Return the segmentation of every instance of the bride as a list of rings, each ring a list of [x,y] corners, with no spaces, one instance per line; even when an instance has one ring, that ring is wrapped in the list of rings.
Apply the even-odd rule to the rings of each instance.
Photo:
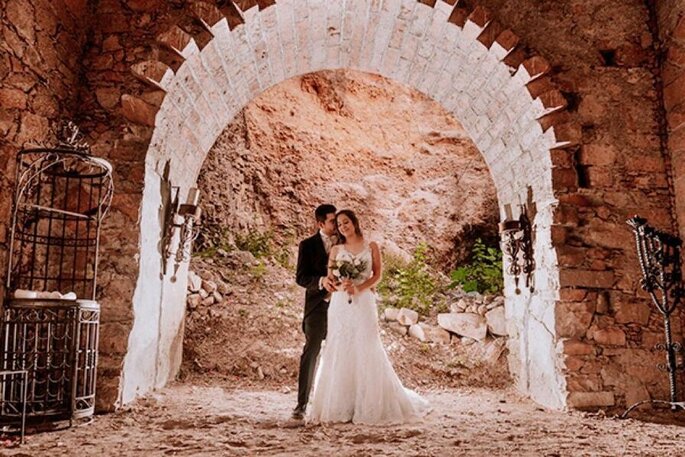
[[[426,414],[430,408],[427,402],[416,393],[403,387],[392,366],[382,345],[379,333],[375,294],[372,289],[381,279],[382,267],[380,251],[376,242],[368,242],[363,238],[357,217],[350,209],[337,212],[336,221],[343,243],[332,248],[330,253],[328,274],[332,279],[335,262],[346,260],[365,267],[356,280],[344,279],[333,293],[328,312],[328,333],[315,378],[313,392],[306,418],[308,423],[350,422],[368,424],[393,424],[418,420]]]

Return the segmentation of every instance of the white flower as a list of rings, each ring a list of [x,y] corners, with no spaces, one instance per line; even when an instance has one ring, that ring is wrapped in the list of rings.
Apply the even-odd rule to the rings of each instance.
[[[332,271],[333,275],[339,278],[341,275],[339,270],[336,269]]]

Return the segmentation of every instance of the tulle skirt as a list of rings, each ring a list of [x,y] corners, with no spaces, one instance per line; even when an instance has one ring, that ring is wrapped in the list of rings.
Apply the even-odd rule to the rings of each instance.
[[[380,339],[375,294],[368,290],[354,296],[352,303],[348,302],[349,296],[344,292],[335,292],[332,296],[328,312],[328,333],[318,364],[312,393],[307,410],[306,421],[310,423],[349,422],[364,424],[394,424],[418,421],[430,411],[429,403],[413,391],[404,387],[393,369]]]

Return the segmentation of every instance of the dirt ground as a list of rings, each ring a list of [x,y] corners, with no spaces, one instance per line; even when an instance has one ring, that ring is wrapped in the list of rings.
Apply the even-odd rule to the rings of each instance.
[[[304,290],[294,283],[294,272],[269,259],[256,260],[244,251],[236,251],[210,259],[194,258],[192,268],[204,278],[220,283],[224,298],[222,302],[189,310],[185,321],[184,358],[180,379],[189,384],[211,384],[233,389],[276,390],[295,388],[301,351],[304,344],[304,337],[301,327]],[[478,387],[501,388],[512,384],[504,353],[496,360],[485,363],[480,355],[480,345],[465,346],[457,336],[448,344],[421,342],[413,338],[399,334],[394,326],[380,320],[381,337],[394,367],[406,386],[413,388],[445,388]],[[421,322],[438,325],[434,312],[431,316],[421,318]],[[263,265],[259,274],[255,274],[255,263]]]
[[[325,426],[308,425],[288,418],[295,401],[295,393],[231,390],[218,387],[177,384],[157,392],[114,414],[95,417],[91,423],[61,431],[32,435],[24,446],[0,451],[0,455],[17,456],[169,456],[419,456],[635,456],[681,456],[685,454],[685,441],[682,425],[666,425],[605,417],[600,414],[570,413],[545,410],[510,390],[462,389],[422,392],[435,407],[421,424],[381,427],[341,424]]]
[[[65,430],[30,434],[24,446],[14,447],[0,436],[0,455],[17,456],[324,456],[619,456],[685,456],[685,411],[678,425],[668,416],[668,424],[617,419],[597,414],[545,410],[516,392],[506,369],[505,352],[496,363],[482,363],[472,357],[477,344],[465,346],[457,337],[447,344],[425,343],[397,333],[389,323],[381,322],[382,339],[402,382],[426,396],[434,408],[422,423],[383,427],[358,426],[351,424],[312,426],[290,419],[290,413],[295,404],[298,360],[304,341],[300,327],[301,289],[292,284],[292,271],[270,261],[255,271],[254,258],[236,253],[207,260],[194,259],[193,266],[200,274],[223,284],[223,301],[189,310],[186,322],[184,365],[179,381],[112,414],[97,416],[90,422]]]

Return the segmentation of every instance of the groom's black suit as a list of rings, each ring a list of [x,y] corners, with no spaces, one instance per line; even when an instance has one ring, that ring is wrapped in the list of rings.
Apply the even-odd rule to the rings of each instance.
[[[316,234],[302,241],[299,245],[296,276],[296,283],[306,289],[304,315],[302,327],[306,338],[306,342],[301,356],[298,383],[298,408],[304,408],[308,402],[309,394],[312,385],[317,358],[319,354],[322,341],[326,338],[327,328],[327,320],[328,302],[325,300],[329,292],[319,286],[321,279],[327,275],[327,269],[328,255],[321,234],[317,232]]]

